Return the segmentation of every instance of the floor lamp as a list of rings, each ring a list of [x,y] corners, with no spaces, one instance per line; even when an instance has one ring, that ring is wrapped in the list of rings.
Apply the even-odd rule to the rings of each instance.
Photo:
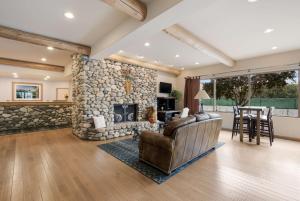
[[[200,100],[199,101],[201,106],[201,110],[200,113],[204,113],[203,106],[203,104],[201,100],[204,99],[210,99],[210,98],[206,91],[204,90],[199,90],[197,94],[195,95],[194,99]]]

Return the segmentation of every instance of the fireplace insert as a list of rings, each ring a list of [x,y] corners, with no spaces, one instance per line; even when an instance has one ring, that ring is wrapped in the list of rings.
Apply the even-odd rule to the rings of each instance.
[[[136,104],[114,104],[114,121],[115,123],[137,121],[137,115],[138,105]]]

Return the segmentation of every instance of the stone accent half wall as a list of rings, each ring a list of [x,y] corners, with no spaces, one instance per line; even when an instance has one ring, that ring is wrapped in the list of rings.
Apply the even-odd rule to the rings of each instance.
[[[71,127],[71,122],[72,104],[70,103],[40,102],[33,103],[11,102],[2,102],[0,105],[0,135],[11,134],[24,131],[31,130],[29,131],[44,129],[56,128],[67,127]]]
[[[150,124],[146,119],[147,108],[151,106],[156,107],[157,71],[134,65],[116,62],[108,59],[102,60],[93,60],[81,55],[73,55],[72,74],[74,108],[72,117],[73,129],[73,133],[82,139],[97,140],[104,140],[116,137],[133,134],[133,128],[141,130],[155,130],[157,129],[155,124]],[[114,122],[114,113],[113,108],[114,104],[126,104],[124,103],[134,104],[138,104],[137,121],[119,124]],[[98,116],[101,115],[105,117],[107,128],[100,131],[95,130],[92,118],[94,116]],[[125,90],[125,77],[123,73],[126,70],[130,70],[130,76],[132,79],[132,92],[127,94]]]

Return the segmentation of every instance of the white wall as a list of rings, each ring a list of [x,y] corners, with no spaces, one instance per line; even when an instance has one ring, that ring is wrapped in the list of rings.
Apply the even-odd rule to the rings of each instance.
[[[299,118],[285,117],[279,117],[275,116],[273,117],[274,129],[275,135],[278,136],[290,138],[300,139],[300,120]],[[232,129],[233,121],[233,113],[225,112],[215,112],[221,115],[223,119],[223,122],[222,127],[225,129]]]
[[[42,83],[43,85],[43,101],[51,101],[56,100],[56,88],[71,88],[70,83],[69,81],[42,81],[32,80],[22,79],[4,78],[0,78],[0,101],[3,101],[12,100],[12,82],[21,82],[38,83]],[[71,101],[71,93],[68,94],[70,94],[69,97]]]
[[[177,77],[175,75],[163,72],[158,72],[157,85],[157,96],[160,97],[164,97],[168,96],[168,94],[160,93],[159,92],[159,83],[162,82],[171,83],[172,85],[172,90],[177,89],[177,85],[176,80],[177,82]]]
[[[196,76],[209,75],[221,73],[229,73],[227,72],[235,73],[235,71],[251,69],[267,67],[275,68],[275,66],[283,66],[278,68],[284,69],[284,65],[294,64],[300,62],[300,50],[299,50],[275,54],[237,61],[235,67],[229,67],[222,64],[212,65],[190,70],[186,70],[176,79],[177,88],[184,93],[184,88],[185,82],[184,78],[188,76]],[[300,118],[284,117],[273,117],[274,124],[275,130],[275,135],[287,137],[300,139]],[[232,113],[220,113],[223,118],[223,128],[230,129],[232,128]]]

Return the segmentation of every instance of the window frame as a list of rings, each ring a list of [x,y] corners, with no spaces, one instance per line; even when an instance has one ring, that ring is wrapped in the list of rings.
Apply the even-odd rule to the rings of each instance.
[[[213,112],[232,113],[230,112],[226,112],[218,111],[217,108],[217,103],[216,98],[217,90],[216,85],[217,87],[217,79],[220,78],[227,78],[239,76],[244,76],[248,75],[248,88],[249,86],[248,95],[248,105],[252,104],[251,103],[251,89],[252,91],[251,82],[251,77],[255,75],[270,73],[277,73],[291,71],[297,71],[298,73],[298,97],[298,106],[297,111],[298,109],[298,115],[297,117],[293,116],[275,116],[277,117],[296,118],[300,118],[300,68],[297,68],[293,69],[285,69],[273,71],[265,71],[254,73],[256,72],[251,72],[249,69],[247,73],[242,73],[235,75],[229,76],[218,76],[218,74],[214,74],[210,76],[200,76],[200,80],[201,82],[201,78],[208,79],[210,79],[213,83]]]

